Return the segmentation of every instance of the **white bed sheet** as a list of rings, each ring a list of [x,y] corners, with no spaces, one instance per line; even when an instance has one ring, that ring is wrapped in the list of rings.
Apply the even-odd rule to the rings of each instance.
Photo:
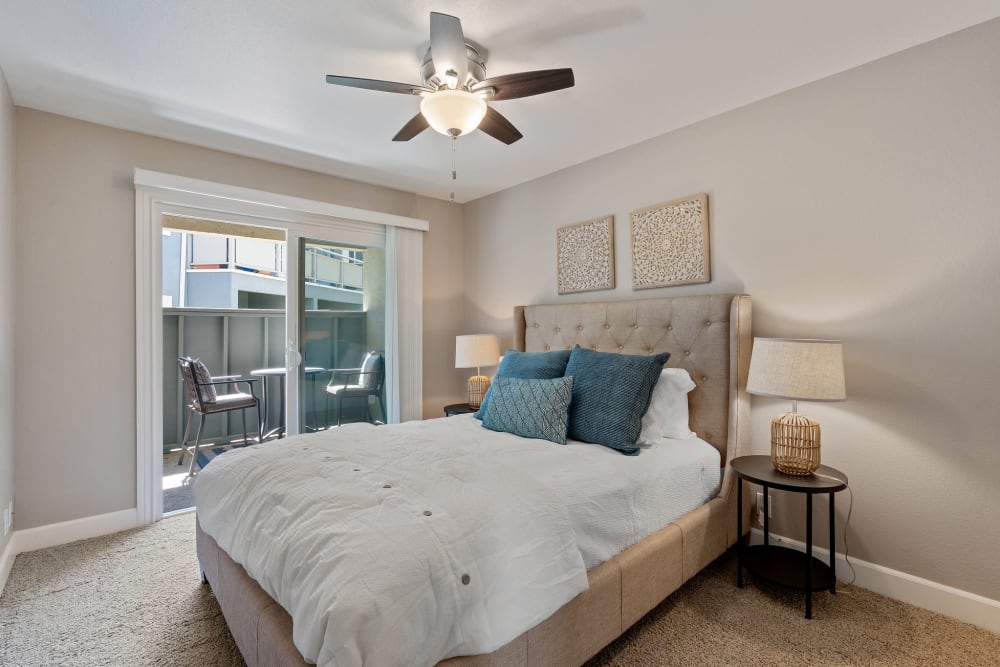
[[[721,484],[721,459],[718,450],[701,438],[679,439],[662,438],[656,445],[643,446],[638,456],[625,456],[604,446],[570,440],[565,446],[543,441],[518,439],[533,446],[528,452],[519,449],[517,456],[522,457],[524,472],[557,495],[567,509],[586,568],[593,568],[716,496]],[[477,439],[492,432],[481,427],[481,422],[468,413],[441,420],[441,427],[461,439]],[[497,441],[517,437],[500,433]]]
[[[718,451],[700,440],[664,440],[630,457],[599,445],[571,442],[567,446],[490,431],[470,414],[383,427],[358,424],[242,449],[219,456],[199,474],[194,488],[201,526],[292,615],[295,644],[307,659],[323,665],[432,664],[448,656],[488,653],[537,624],[586,587],[585,572],[716,495],[720,476]],[[433,519],[422,515],[423,508],[434,508]]]

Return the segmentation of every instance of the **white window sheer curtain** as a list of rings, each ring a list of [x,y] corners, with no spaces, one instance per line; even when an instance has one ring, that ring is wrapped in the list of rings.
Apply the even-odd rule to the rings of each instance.
[[[401,227],[386,227],[387,302],[390,311],[387,315],[387,384],[390,393],[396,400],[389,400],[388,421],[394,423],[422,419],[422,322],[423,292],[422,283],[423,231]]]

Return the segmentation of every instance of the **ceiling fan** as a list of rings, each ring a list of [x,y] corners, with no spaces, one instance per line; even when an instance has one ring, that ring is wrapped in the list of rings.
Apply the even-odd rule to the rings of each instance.
[[[533,71],[487,78],[484,59],[476,48],[466,43],[460,21],[457,17],[435,12],[430,12],[430,46],[421,65],[422,84],[409,84],[344,76],[326,75],[327,83],[365,89],[421,96],[420,112],[404,125],[394,137],[392,141],[408,141],[429,127],[454,138],[479,129],[509,146],[523,137],[510,121],[485,102],[521,98],[572,87],[575,83],[572,68]]]

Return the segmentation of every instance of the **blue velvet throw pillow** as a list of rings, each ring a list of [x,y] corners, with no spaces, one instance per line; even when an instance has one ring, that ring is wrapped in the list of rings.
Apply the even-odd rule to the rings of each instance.
[[[653,389],[668,358],[670,353],[646,356],[600,352],[576,347],[572,351],[566,370],[566,376],[573,376],[572,399],[570,408],[568,436],[576,440],[604,445],[628,455],[638,454],[639,448],[636,443],[641,432],[642,418],[649,405]]]
[[[514,350],[508,350],[504,355],[496,374],[510,378],[527,379],[546,379],[563,377],[572,350],[562,350],[542,352],[521,352]],[[473,415],[477,418],[483,420],[492,390],[492,386],[485,395],[479,411]]]
[[[498,375],[491,387],[492,397],[483,417],[483,426],[491,430],[505,432],[524,437],[543,439],[560,444],[566,444],[568,421],[568,411],[572,397],[573,378],[563,377],[548,379],[532,379],[510,378]]]

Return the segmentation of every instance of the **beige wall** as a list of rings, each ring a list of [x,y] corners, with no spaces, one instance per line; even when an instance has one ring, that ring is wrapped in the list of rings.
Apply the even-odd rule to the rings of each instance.
[[[17,176],[17,271],[15,345],[18,388],[14,404],[19,529],[135,507],[134,191],[131,178],[136,167],[430,220],[431,231],[425,236],[425,296],[438,307],[435,318],[425,314],[427,358],[436,359],[440,335],[460,319],[461,265],[455,262],[461,243],[461,214],[415,195],[134,133],[117,130],[19,107],[16,112]],[[447,379],[432,366],[425,370],[425,396],[447,396]]]
[[[13,411],[15,370],[14,365],[14,253],[15,127],[14,123],[15,109],[2,71],[0,71],[0,510],[7,507],[14,494],[14,436]],[[6,545],[10,535],[4,537],[0,523],[0,553]]]
[[[850,475],[855,505],[849,533],[852,556],[1000,600],[1000,447],[997,443],[997,385],[1000,375],[998,290],[1000,275],[1000,21],[993,21],[465,205],[465,256],[476,271],[465,271],[466,326],[508,335],[514,304],[744,291],[754,296],[754,332],[762,336],[843,338],[849,401],[838,404],[801,404],[823,424],[823,460]],[[630,284],[629,211],[701,191],[710,193],[713,281],[707,285],[633,292]],[[616,216],[617,290],[564,297],[555,294],[555,227],[611,213]],[[776,400],[754,400],[754,451],[767,453],[769,420],[789,406]],[[775,498],[776,530],[800,536],[804,505],[800,496]],[[826,502],[816,507],[818,532],[824,533]],[[848,507],[844,493],[837,503],[841,523]]]

